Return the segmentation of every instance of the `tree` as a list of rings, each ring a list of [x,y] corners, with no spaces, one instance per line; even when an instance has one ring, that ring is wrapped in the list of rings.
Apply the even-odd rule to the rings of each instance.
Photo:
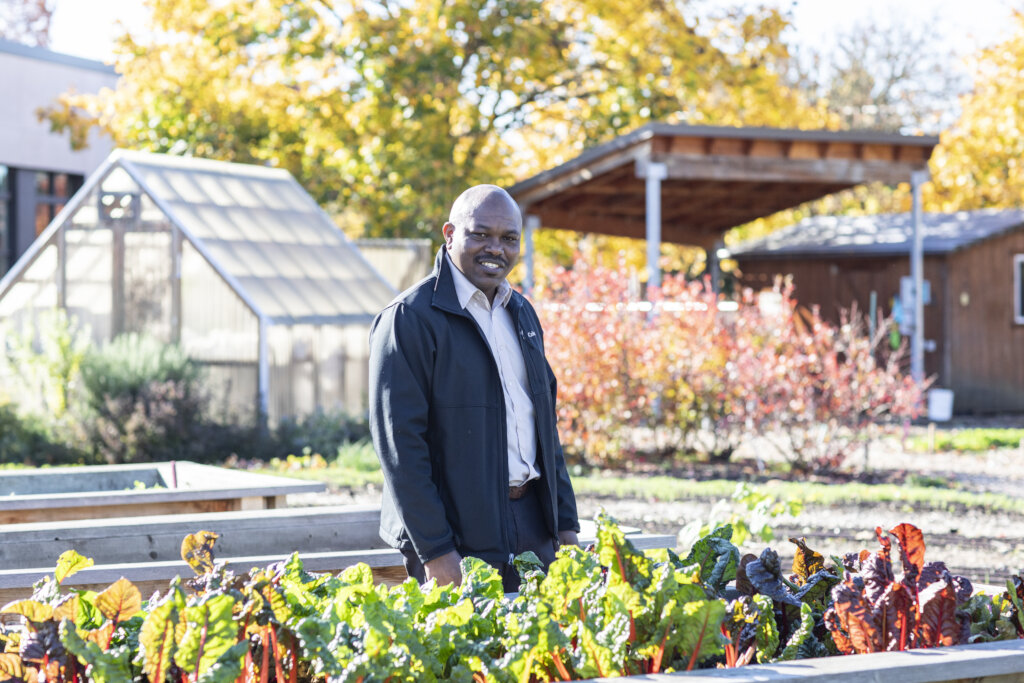
[[[925,195],[927,203],[936,210],[951,211],[991,207],[1004,208],[1024,208],[1024,83],[1020,76],[1024,71],[1024,11],[1018,10],[1013,13],[1013,31],[1008,39],[981,52],[975,62],[975,84],[973,90],[961,100],[962,113],[956,124],[944,133],[931,161],[932,181]]]
[[[123,77],[117,89],[94,96],[68,95],[46,113],[56,129],[68,129],[77,145],[91,126],[103,126],[120,146],[283,166],[355,234],[434,237],[453,197],[466,186],[478,182],[509,183],[577,154],[582,148],[652,120],[810,127],[826,122],[825,111],[807,106],[800,95],[783,85],[778,66],[787,54],[778,36],[786,21],[774,10],[697,17],[692,2],[665,3],[660,0],[479,0],[337,1],[231,0],[213,3],[197,0],[152,0],[153,24],[146,36],[123,38],[116,66]]]
[[[0,38],[11,40],[34,46],[45,47],[49,46],[49,37],[50,25],[55,5],[55,0],[6,0],[0,4]]]
[[[921,22],[893,14],[887,23],[871,20],[854,24],[850,29],[838,35],[829,51],[809,50],[795,58],[787,77],[790,83],[805,92],[811,100],[820,100],[837,117],[843,129],[871,129],[892,132],[936,133],[954,121],[956,98],[968,89],[965,75],[956,69],[953,59],[936,36],[940,34],[937,19]]]

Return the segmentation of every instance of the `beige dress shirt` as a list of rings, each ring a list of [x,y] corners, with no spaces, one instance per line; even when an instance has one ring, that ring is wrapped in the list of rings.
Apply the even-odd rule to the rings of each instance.
[[[485,294],[469,281],[446,254],[460,304],[475,320],[483,332],[497,365],[505,399],[508,442],[509,486],[517,486],[540,476],[536,466],[536,443],[533,402],[530,397],[524,358],[507,304],[512,294],[511,286],[505,280],[500,285],[492,307]]]

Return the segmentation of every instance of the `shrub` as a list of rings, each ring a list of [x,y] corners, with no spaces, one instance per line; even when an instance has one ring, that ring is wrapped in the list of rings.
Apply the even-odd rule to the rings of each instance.
[[[84,460],[85,454],[64,443],[61,439],[55,437],[46,421],[36,415],[21,415],[13,404],[0,404],[0,464],[59,464]]]
[[[365,417],[358,417],[339,411],[316,411],[307,416],[281,420],[274,431],[275,450],[278,457],[301,453],[306,450],[331,458],[339,454],[339,450],[343,445],[369,439],[369,426]]]
[[[629,284],[633,279],[622,263],[616,270],[577,263],[572,270],[558,269],[538,294],[538,308],[545,329],[547,354],[559,380],[559,420],[567,456],[595,465],[620,464],[641,453],[665,459],[682,450],[724,459],[751,436],[764,435],[798,469],[838,468],[868,427],[895,416],[914,415],[922,390],[899,371],[903,350],[884,355],[884,324],[873,340],[864,335],[863,319],[854,311],[847,314],[838,328],[823,321],[816,312],[799,310],[789,287],[777,282],[773,306],[763,310],[753,292],[747,291],[729,305],[702,283],[669,274],[660,288],[649,290],[644,301]]]
[[[195,436],[202,423],[207,400],[200,390],[200,372],[179,347],[162,343],[150,337],[134,334],[126,334],[99,348],[92,348],[82,361],[81,372],[87,410],[82,419],[97,456],[109,463],[119,463],[176,459],[196,459],[208,446]]]

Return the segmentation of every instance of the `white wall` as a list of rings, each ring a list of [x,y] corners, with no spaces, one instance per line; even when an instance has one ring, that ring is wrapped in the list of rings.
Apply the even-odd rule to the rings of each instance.
[[[0,164],[14,167],[74,173],[87,176],[100,165],[113,148],[110,138],[91,132],[87,149],[77,152],[72,151],[68,134],[51,134],[48,122],[37,120],[36,109],[53,105],[59,95],[72,89],[79,93],[95,93],[104,87],[114,88],[118,78],[112,67],[90,60],[59,54],[41,48],[29,47],[6,41],[0,41]]]

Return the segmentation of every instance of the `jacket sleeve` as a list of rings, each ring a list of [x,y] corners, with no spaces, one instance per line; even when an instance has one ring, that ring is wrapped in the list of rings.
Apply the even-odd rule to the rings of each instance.
[[[370,334],[370,425],[373,442],[396,513],[420,561],[426,562],[455,549],[454,537],[432,474],[433,468],[428,437],[429,400],[436,345],[434,338],[415,312],[400,302],[384,310],[375,321]]]
[[[565,463],[563,452],[556,428],[554,437],[556,446],[555,457],[557,484],[557,531],[580,531],[575,496]],[[552,399],[552,406],[557,407],[557,381],[552,369],[545,359]]]

